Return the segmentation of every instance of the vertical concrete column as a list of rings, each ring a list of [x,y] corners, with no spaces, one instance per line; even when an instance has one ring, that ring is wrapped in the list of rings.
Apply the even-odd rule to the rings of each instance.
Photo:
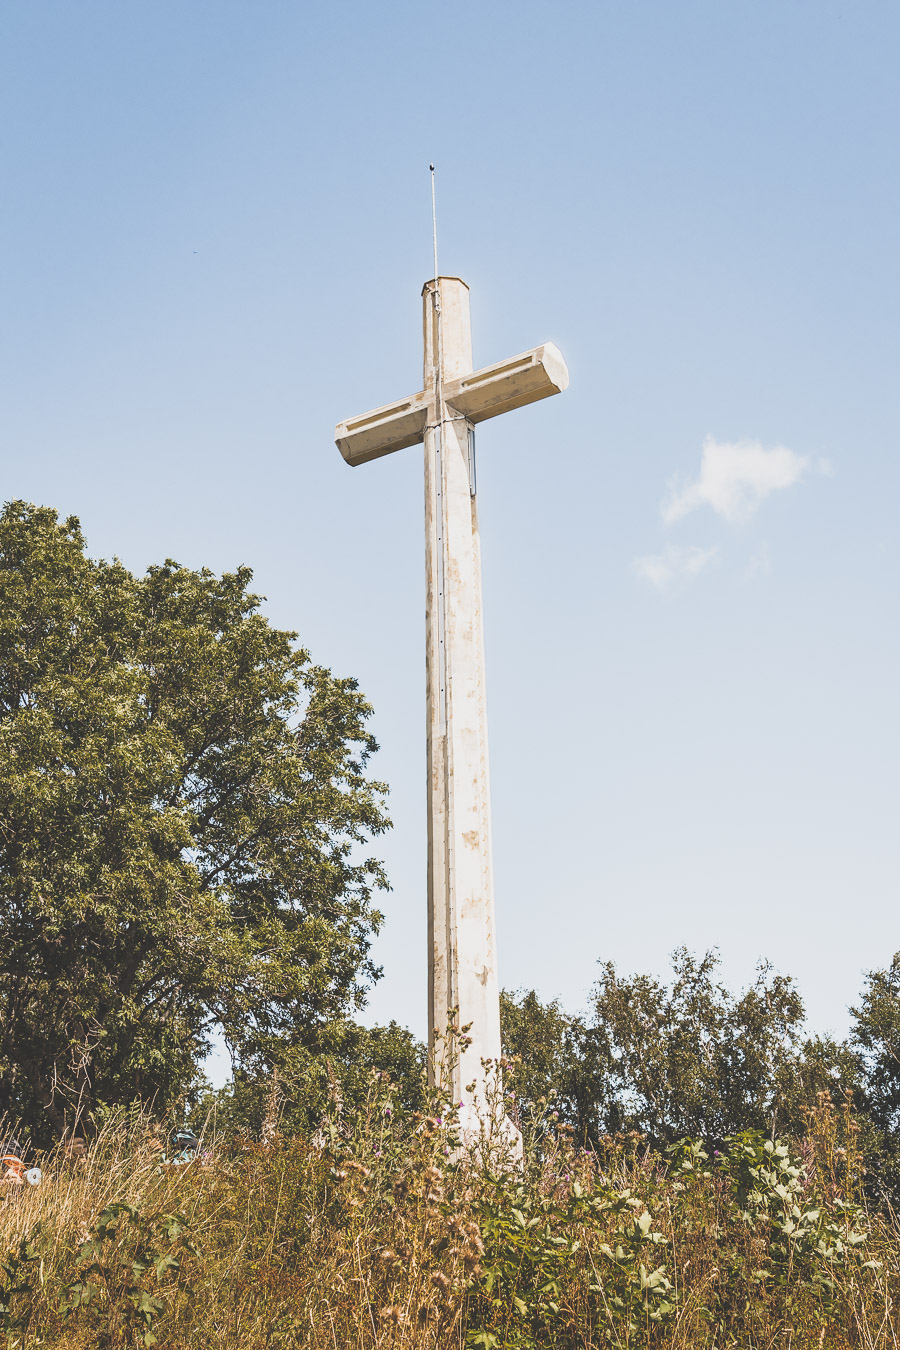
[[[468,288],[460,279],[443,277],[424,286],[424,382],[431,406],[425,438],[428,818],[428,894],[430,955],[429,1042],[433,1057],[451,1008],[458,1008],[460,1024],[471,1023],[471,1045],[460,1054],[450,1082],[455,1100],[465,1102],[462,1125],[472,1129],[484,1116],[486,1082],[481,1060],[500,1057],[499,991],[496,962],[480,544],[476,500],[470,484],[469,423],[441,400],[441,386],[473,371]]]

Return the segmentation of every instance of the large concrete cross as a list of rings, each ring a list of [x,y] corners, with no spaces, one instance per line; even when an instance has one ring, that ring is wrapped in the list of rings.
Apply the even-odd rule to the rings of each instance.
[[[440,277],[423,287],[424,388],[411,396],[338,424],[335,441],[347,464],[356,465],[425,441],[428,830],[429,1050],[432,1076],[442,1081],[461,1105],[461,1123],[465,1134],[477,1130],[490,1114],[491,1075],[481,1060],[499,1061],[501,1052],[492,863],[481,570],[475,479],[474,426],[479,422],[564,390],[569,377],[562,355],[552,342],[473,373],[468,286],[458,278]],[[470,1044],[450,1045],[444,1037],[450,1010],[458,1010],[459,1025],[471,1024]]]

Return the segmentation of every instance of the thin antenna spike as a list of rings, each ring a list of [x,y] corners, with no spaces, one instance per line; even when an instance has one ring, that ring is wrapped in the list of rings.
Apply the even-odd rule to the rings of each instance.
[[[435,368],[435,383],[436,407],[438,423],[442,425],[444,412],[442,394],[443,360],[442,323],[437,247],[435,183],[435,167],[433,163],[429,165],[431,180],[434,266],[433,299],[437,333],[437,360]]]
[[[438,274],[437,238],[436,227],[436,209],[435,186],[435,167],[433,163],[429,166],[431,178],[432,212],[433,230],[433,248],[434,274],[435,282],[437,282]]]

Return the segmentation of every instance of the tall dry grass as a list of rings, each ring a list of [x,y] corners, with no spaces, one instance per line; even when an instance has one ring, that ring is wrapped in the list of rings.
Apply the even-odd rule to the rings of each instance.
[[[562,1131],[538,1129],[522,1163],[458,1152],[451,1116],[412,1116],[397,1109],[388,1085],[379,1083],[364,1110],[350,1121],[338,1115],[314,1139],[273,1137],[265,1144],[206,1136],[202,1160],[177,1169],[161,1161],[160,1132],[146,1116],[125,1114],[106,1123],[81,1157],[61,1149],[41,1160],[45,1176],[39,1189],[9,1187],[0,1206],[0,1254],[6,1252],[3,1305],[9,1345],[70,1350],[156,1343],[177,1350],[222,1347],[226,1350],[448,1350],[468,1344],[498,1350],[590,1350],[644,1346],[720,1350],[728,1346],[886,1350],[898,1346],[900,1232],[891,1212],[868,1212],[852,1121],[823,1102],[812,1117],[793,1181],[791,1155],[772,1159],[760,1140],[748,1140],[720,1159],[688,1146],[664,1160],[637,1138],[610,1139],[594,1154],[577,1150]],[[793,1206],[802,1217],[794,1235],[785,1236]],[[772,1168],[770,1181],[751,1181],[758,1168]]]

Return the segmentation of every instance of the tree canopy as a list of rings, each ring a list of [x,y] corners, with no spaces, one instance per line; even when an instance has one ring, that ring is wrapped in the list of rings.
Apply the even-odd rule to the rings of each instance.
[[[376,743],[366,726],[371,710],[353,678],[337,678],[264,618],[247,567],[219,576],[169,561],[135,577],[121,563],[90,560],[77,519],[59,520],[54,511],[15,501],[0,516],[0,1112],[27,1119],[35,1136],[64,1130],[76,1117],[140,1097],[165,1106],[189,1086],[213,1026],[222,1028],[238,1069],[249,1074],[280,1063],[296,1074],[326,1028],[353,1015],[375,975],[369,944],[380,923],[373,893],[387,885],[381,865],[366,854],[367,842],[386,828],[385,787],[367,774]]]
[[[790,1135],[802,1132],[804,1111],[815,1103],[819,1091],[860,1093],[860,1059],[852,1047],[827,1037],[807,1038],[804,1034],[804,1007],[794,982],[761,962],[752,986],[736,996],[717,979],[718,955],[709,951],[700,958],[681,948],[672,957],[672,978],[667,982],[645,975],[622,976],[611,961],[604,963],[583,1015],[566,1013],[558,1002],[543,1004],[535,992],[503,996],[502,1019],[505,1052],[518,1059],[512,1077],[525,1115],[541,1110],[550,1093],[562,1120],[573,1128],[581,1141],[595,1142],[606,1135],[635,1130],[659,1148],[688,1135],[713,1142],[745,1128]]]

